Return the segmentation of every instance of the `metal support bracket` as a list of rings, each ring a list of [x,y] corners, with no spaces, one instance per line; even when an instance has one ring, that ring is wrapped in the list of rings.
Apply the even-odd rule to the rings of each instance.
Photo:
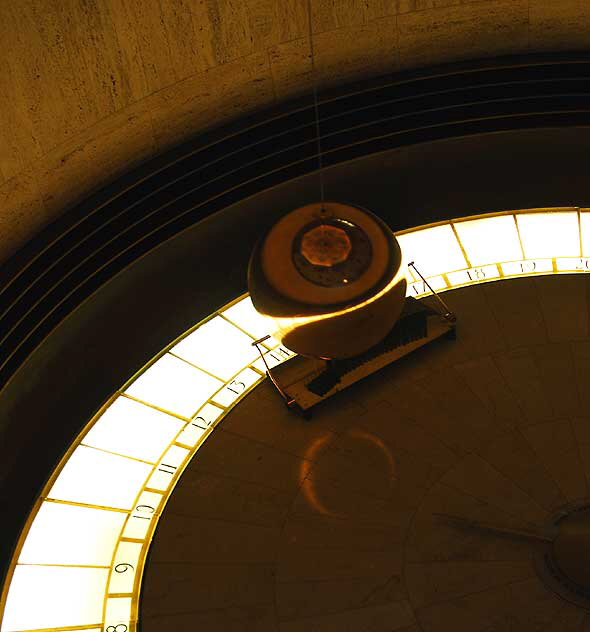
[[[442,308],[442,312],[441,314],[448,322],[455,323],[457,319],[455,314],[451,311],[449,307],[423,276],[413,262],[408,263],[408,267],[412,267],[413,269],[419,276],[423,282],[433,294],[439,303]]]
[[[295,400],[286,393],[277,380],[273,374],[259,345],[271,337],[270,335],[267,335],[251,343],[256,347],[264,364],[266,368],[266,372],[269,378],[285,402],[288,407],[292,407],[296,404]]]

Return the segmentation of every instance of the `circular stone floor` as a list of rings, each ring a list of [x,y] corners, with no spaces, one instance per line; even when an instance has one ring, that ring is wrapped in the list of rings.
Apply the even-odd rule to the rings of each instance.
[[[531,530],[546,523],[558,508],[590,497],[590,340],[588,300],[590,277],[570,275],[497,282],[445,293],[445,298],[458,315],[458,340],[438,342],[342,393],[318,408],[310,422],[289,414],[267,380],[232,410],[195,456],[173,494],[157,529],[144,579],[141,613],[142,632],[205,630],[209,632],[553,632],[590,630],[590,613],[558,597],[535,574],[535,552],[544,543],[460,527],[433,514],[445,513],[515,529]]]

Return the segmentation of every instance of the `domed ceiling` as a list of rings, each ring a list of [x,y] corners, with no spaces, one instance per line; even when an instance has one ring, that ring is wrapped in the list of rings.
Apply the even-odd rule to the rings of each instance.
[[[164,515],[148,566],[142,610],[142,629],[194,629],[195,625],[226,631],[368,630],[375,632],[586,630],[587,612],[559,598],[537,574],[531,542],[464,529],[435,516],[440,512],[482,520],[511,529],[535,529],[547,523],[555,509],[588,495],[587,446],[588,305],[586,277],[557,277],[511,281],[454,291],[448,297],[461,320],[460,339],[420,353],[328,403],[308,426],[287,416],[266,384],[257,388],[225,420],[184,475]],[[139,163],[203,131],[296,96],[309,95],[312,83],[307,0],[262,0],[144,3],[139,0],[88,2],[38,0],[0,3],[0,37],[5,53],[0,82],[0,262],[7,259],[54,218]],[[590,5],[582,0],[314,0],[312,6],[313,44],[320,88],[364,77],[447,62],[531,52],[589,49]],[[139,367],[168,334],[177,300],[221,305],[223,293],[205,285],[189,295],[184,284],[168,278],[170,261],[158,269],[159,301],[144,301],[133,332],[127,304],[113,310],[118,291],[129,302],[135,290],[133,272],[122,275],[127,285],[79,310],[47,349],[22,371],[19,398],[4,394],[5,418],[13,420],[25,401],[39,412],[22,418],[57,431],[51,451],[31,436],[32,460],[51,463],[58,444],[64,445],[126,363]],[[22,513],[39,480],[23,484],[15,451],[9,480]],[[106,340],[124,356],[121,367],[97,359]],[[50,406],[37,397],[66,365]],[[110,314],[102,329],[95,324],[102,308]],[[20,518],[11,516],[11,535]],[[118,317],[125,326],[113,334]]]
[[[201,131],[253,111],[308,92],[312,85],[307,0],[209,0],[194,3],[175,0],[159,3],[107,0],[100,2],[33,0],[25,2],[2,2],[0,8],[0,39],[4,53],[0,83],[0,261],[5,260],[46,224],[91,192],[140,162]],[[590,27],[590,5],[582,0],[324,0],[311,2],[315,63],[321,88],[371,75],[453,61],[535,51],[587,50]]]

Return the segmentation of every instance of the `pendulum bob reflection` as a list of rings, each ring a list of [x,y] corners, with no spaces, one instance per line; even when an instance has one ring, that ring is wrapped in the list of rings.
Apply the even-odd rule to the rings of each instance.
[[[381,497],[390,497],[398,483],[398,477],[396,460],[391,450],[380,437],[360,429],[348,429],[340,438],[339,442],[353,449],[357,458],[361,458],[361,463],[370,464],[361,467],[362,474],[352,471],[347,467],[337,472],[336,479],[345,485],[345,489],[353,491],[353,498],[347,493],[342,493],[342,486],[334,485],[334,463],[329,455],[333,452],[334,434],[328,433],[316,437],[306,448],[299,470],[300,494],[312,510],[324,516],[341,519],[358,518],[359,505],[353,500],[355,492],[367,488],[374,490]]]
[[[276,337],[287,347],[298,354],[315,358],[336,359],[354,357],[379,343],[391,329],[401,313],[406,294],[406,279],[402,269],[402,257],[400,248],[390,229],[378,218],[369,212],[353,206],[330,202],[312,204],[293,211],[277,222],[256,246],[250,261],[248,280],[251,299],[258,312],[272,319]]]

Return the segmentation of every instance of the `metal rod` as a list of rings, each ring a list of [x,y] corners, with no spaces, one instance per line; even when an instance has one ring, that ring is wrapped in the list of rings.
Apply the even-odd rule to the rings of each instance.
[[[407,264],[409,268],[411,266],[420,277],[424,283],[434,295],[444,310],[443,317],[449,321],[453,323],[457,321],[456,315],[452,312],[448,306],[435,290],[432,287],[416,267],[413,261]]]
[[[526,539],[536,540],[551,543],[555,539],[538,532],[515,528],[506,527],[469,519],[458,516],[442,513],[434,513],[433,516],[441,518],[450,524],[456,526],[463,528],[489,532],[495,534]]]
[[[311,0],[307,0],[308,20],[308,32],[310,44],[310,52],[311,70],[313,85],[313,93],[314,111],[317,151],[318,168],[320,187],[320,200],[322,207],[325,200],[325,193],[321,137],[318,98],[318,81],[315,63],[315,55],[313,38],[312,17],[312,11]]]
[[[271,337],[270,335],[267,335],[251,343],[252,345],[256,347],[265,366],[267,374],[269,378],[277,390],[288,405],[290,405],[294,401],[282,388],[272,373],[272,372],[261,349],[258,345]]]

